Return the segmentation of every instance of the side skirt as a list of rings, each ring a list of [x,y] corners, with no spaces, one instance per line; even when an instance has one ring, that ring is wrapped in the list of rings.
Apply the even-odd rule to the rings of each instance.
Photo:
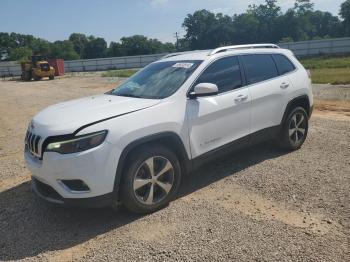
[[[204,164],[212,161],[228,154],[250,146],[270,140],[277,138],[279,134],[281,129],[280,125],[271,127],[260,130],[254,133],[241,138],[215,149],[201,155],[191,160],[192,164],[192,170],[196,170]]]

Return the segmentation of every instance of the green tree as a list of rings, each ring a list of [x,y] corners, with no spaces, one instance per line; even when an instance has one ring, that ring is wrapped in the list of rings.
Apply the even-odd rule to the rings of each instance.
[[[265,0],[265,3],[257,5],[249,5],[247,11],[238,15],[236,14],[231,17],[224,16],[220,14],[215,14],[207,10],[200,10],[188,15],[185,19],[183,25],[186,31],[186,34],[183,43],[187,44],[189,49],[206,49],[228,44],[237,44],[267,42],[276,42],[289,40],[298,41],[312,39],[316,37],[322,38],[343,36],[341,22],[338,17],[328,12],[314,11],[314,4],[308,0],[295,0],[294,6],[283,13],[277,4],[277,0]],[[346,14],[346,5],[344,2],[345,9],[342,13]],[[345,25],[347,20],[343,17]]]
[[[232,19],[231,17],[220,14],[215,14],[207,10],[201,10],[194,12],[194,14],[189,14],[185,19],[182,26],[184,27],[186,31],[185,38],[188,43],[190,49],[205,49],[227,44],[232,43],[232,41],[234,30]]]
[[[26,47],[19,47],[17,48],[11,49],[9,53],[9,60],[12,61],[25,61],[30,59],[32,55],[32,51],[30,48]]]
[[[345,34],[349,36],[350,34],[350,0],[347,0],[341,4],[340,13],[338,14],[342,17],[343,21],[343,30]]]
[[[298,15],[303,15],[307,13],[312,12],[314,7],[314,3],[310,3],[312,2],[309,0],[295,0],[294,9]]]
[[[236,44],[245,44],[257,42],[257,40],[259,37],[259,22],[257,18],[253,14],[249,13],[244,13],[239,15],[235,15],[233,19],[233,23],[235,28],[235,31],[233,39],[233,43]]]
[[[341,22],[338,17],[332,15],[331,13],[327,12],[318,11],[314,11],[309,14],[309,21],[312,25],[313,27],[313,31],[309,33],[310,37],[310,38],[314,38],[316,36],[323,38],[326,36],[336,37],[341,36],[341,31],[342,27]]]
[[[159,51],[161,53],[167,52],[171,52],[176,51],[176,48],[174,44],[169,42],[165,42],[167,43],[162,43],[161,48]],[[158,53],[158,50],[155,51]]]
[[[127,55],[132,55],[151,54],[152,52],[152,47],[149,41],[148,42],[148,38],[142,35],[133,35],[135,36],[121,38],[121,43],[122,47],[125,51],[126,56]]]
[[[73,44],[74,49],[78,55],[79,54],[82,58],[84,50],[84,49],[88,41],[87,37],[85,34],[77,33],[72,33],[69,37],[69,42],[70,40]]]
[[[294,38],[289,37],[285,37],[281,39],[280,42],[283,43],[287,43],[295,41],[292,39]]]
[[[15,48],[17,47],[16,43],[13,38],[11,38],[9,33],[1,32],[0,33],[0,48],[5,51],[8,52],[9,52],[11,48]]]
[[[112,41],[109,46],[109,47],[107,51],[107,56],[110,57],[117,57],[124,56],[126,55],[126,51],[123,47],[122,44],[115,42]]]
[[[30,47],[32,50],[34,55],[49,55],[50,51],[50,46],[53,44],[48,41],[43,39],[37,38],[35,38],[32,42]]]
[[[135,36],[125,37],[121,38],[121,42],[111,42],[109,47],[107,51],[107,56],[122,56],[139,55],[150,54],[170,52],[175,51],[175,46],[171,43],[163,43],[156,39],[150,39],[145,36],[141,35],[133,35]]]
[[[256,20],[259,21],[257,30],[258,32],[256,42],[274,42],[278,41],[281,37],[278,33],[279,26],[277,20],[281,15],[281,8],[277,4],[277,0],[265,0],[265,4],[255,5],[250,5],[247,11],[247,13],[255,17]]]
[[[56,41],[51,45],[50,50],[49,57],[54,58],[60,58],[66,60],[72,60],[79,59],[80,57],[75,51],[73,45],[73,43],[68,40],[63,40],[65,41]]]
[[[178,51],[186,51],[190,50],[189,43],[189,41],[188,40],[184,38],[180,38],[178,42]]]
[[[98,37],[97,38],[93,36],[89,36],[88,39],[88,41],[85,46],[83,54],[83,58],[100,58],[105,57],[107,49],[107,45],[106,41],[102,38]]]

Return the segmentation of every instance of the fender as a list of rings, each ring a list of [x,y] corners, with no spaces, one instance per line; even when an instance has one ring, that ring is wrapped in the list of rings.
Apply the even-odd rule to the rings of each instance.
[[[310,118],[312,110],[310,107],[309,97],[306,95],[301,95],[297,97],[296,97],[289,101],[284,112],[280,125],[281,126],[283,126],[283,124],[288,115],[288,113],[294,104],[299,104],[297,103],[302,102],[307,101],[307,108],[305,108],[306,111]]]
[[[175,151],[179,158],[179,160],[183,173],[187,173],[192,171],[192,164],[188,156],[187,152],[183,143],[179,135],[173,132],[161,132],[138,139],[132,142],[125,147],[122,152],[119,159],[116,172],[113,191],[117,200],[119,196],[119,188],[124,169],[126,165],[127,155],[133,150],[142,145],[155,142],[160,142],[164,143],[168,146]]]

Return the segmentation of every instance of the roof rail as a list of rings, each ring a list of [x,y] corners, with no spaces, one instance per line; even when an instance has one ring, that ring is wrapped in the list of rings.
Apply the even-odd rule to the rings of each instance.
[[[180,55],[194,53],[203,52],[210,51],[208,50],[195,50],[193,51],[186,51],[182,52],[170,53],[162,57],[161,59],[163,59],[176,56]]]
[[[259,48],[281,48],[277,45],[273,44],[249,44],[245,45],[237,45],[220,47],[213,50],[208,54],[210,56],[221,52],[225,52],[230,50],[241,49]]]

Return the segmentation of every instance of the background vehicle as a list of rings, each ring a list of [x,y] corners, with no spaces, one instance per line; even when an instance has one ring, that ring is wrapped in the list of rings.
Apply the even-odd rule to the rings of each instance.
[[[310,79],[307,72],[290,51],[271,44],[220,47],[214,50],[171,54],[141,70],[117,88],[103,95],[84,98],[51,106],[36,115],[29,126],[26,138],[25,159],[33,174],[33,189],[41,197],[52,202],[71,205],[98,206],[111,205],[120,201],[132,211],[142,213],[152,212],[167,205],[177,192],[183,175],[190,172],[202,164],[225,153],[260,142],[275,139],[286,149],[293,150],[300,148],[306,139],[308,128],[308,120],[312,111],[313,102]]]
[[[32,56],[31,61],[23,62],[21,64],[22,73],[21,75],[21,79],[25,81],[30,81],[32,78],[37,81],[42,79],[43,77],[47,77],[51,80],[53,80],[55,75],[55,69],[49,65],[49,64],[44,57],[40,56]]]

